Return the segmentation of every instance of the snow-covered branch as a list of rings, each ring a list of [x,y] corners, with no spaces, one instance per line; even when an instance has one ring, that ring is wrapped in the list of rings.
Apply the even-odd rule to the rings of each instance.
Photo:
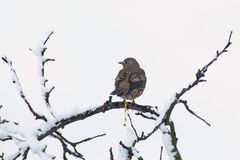
[[[49,100],[50,94],[53,90],[56,87],[47,84],[48,80],[45,76],[45,66],[46,62],[53,61],[55,61],[55,59],[47,58],[44,56],[45,52],[47,49],[46,44],[50,38],[51,36],[54,32],[52,31],[48,33],[46,38],[44,39],[46,40],[40,40],[38,45],[33,49],[30,48],[31,51],[36,55],[37,59],[39,73],[40,79],[40,84],[43,97],[44,100],[46,105],[53,117],[55,117],[53,112],[51,108],[51,106]]]
[[[123,160],[129,160],[133,158],[131,157],[134,157],[139,160],[143,160],[142,156],[138,153],[140,152],[138,151],[133,147],[130,146],[130,147],[126,145],[121,141],[120,140],[120,144],[119,142],[120,145],[124,150],[121,152],[125,153],[121,155],[124,155],[125,154],[125,156],[121,157]],[[125,149],[127,151],[124,151]]]
[[[83,120],[90,117],[98,114],[104,112],[104,113],[111,110],[116,109],[123,109],[124,107],[123,102],[113,102],[107,101],[107,102],[100,106],[87,109],[85,111],[81,111],[78,113],[77,114],[75,110],[73,113],[71,113],[65,117],[57,118],[58,119],[55,123],[51,128],[47,127],[48,129],[41,133],[38,137],[39,140],[41,140],[46,137],[58,130],[58,129],[63,128],[67,125],[79,120]],[[132,105],[131,103],[128,103],[128,109],[133,110],[140,111],[144,113],[148,113],[159,116],[157,112],[154,111],[156,110],[151,108],[155,108],[148,105],[142,105],[136,104]]]
[[[169,158],[169,160],[182,160],[182,159],[177,147],[177,140],[175,130],[173,123],[172,124],[170,128],[170,131],[165,124],[164,122],[160,127],[160,129],[162,133],[163,142]]]
[[[46,117],[43,115],[39,113],[35,112],[32,106],[28,100],[27,99],[24,93],[22,88],[18,77],[16,72],[14,68],[13,69],[12,61],[5,56],[2,56],[2,60],[7,64],[10,69],[12,73],[12,81],[16,86],[17,90],[19,93],[21,97],[22,98],[29,109],[30,111],[36,119],[41,119],[45,121],[47,121]]]
[[[67,160],[69,155],[71,155],[80,159],[84,159],[84,156],[75,148],[82,143],[90,141],[96,138],[106,136],[102,134],[87,138],[80,141],[74,142],[71,141],[60,133],[59,129],[63,128],[68,125],[76,121],[83,120],[96,115],[100,113],[104,113],[114,109],[123,109],[124,105],[123,102],[112,102],[112,97],[110,96],[108,100],[103,104],[95,107],[89,107],[85,109],[68,113],[64,113],[64,115],[60,116],[53,113],[49,100],[49,96],[55,87],[47,83],[48,81],[45,75],[45,63],[51,61],[55,60],[50,58],[45,58],[46,44],[53,33],[54,32],[50,32],[45,39],[41,41],[34,49],[30,49],[37,57],[38,66],[40,78],[40,84],[43,97],[47,107],[54,118],[53,120],[48,119],[43,115],[35,111],[25,96],[15,69],[13,68],[12,61],[5,56],[1,59],[7,64],[11,71],[13,84],[15,84],[20,95],[26,104],[29,110],[35,118],[43,120],[40,126],[31,131],[24,131],[22,125],[0,118],[0,139],[1,143],[5,143],[7,141],[13,141],[19,149],[12,154],[6,156],[3,152],[0,156],[0,160],[14,160],[19,158],[26,159],[30,151],[33,153],[38,155],[42,160],[51,160],[56,157],[46,152],[47,144],[41,142],[47,137],[52,137],[59,141],[62,147],[63,159]],[[126,139],[119,142],[120,159],[125,160],[134,158],[139,160],[143,160],[143,158],[136,149],[136,145],[140,142],[146,140],[154,134],[158,130],[162,132],[164,146],[170,160],[180,160],[182,159],[179,151],[177,147],[177,138],[174,124],[170,117],[172,112],[176,105],[182,103],[189,112],[210,126],[210,124],[205,120],[192,111],[187,103],[187,101],[182,99],[183,95],[202,82],[206,82],[204,78],[206,73],[209,68],[223,53],[228,52],[228,49],[231,44],[231,39],[232,33],[231,31],[227,44],[221,51],[217,51],[216,56],[208,63],[203,67],[197,71],[195,80],[186,87],[174,94],[166,105],[162,107],[160,111],[154,106],[128,103],[127,105],[129,110],[133,110],[135,114],[147,119],[154,120],[155,124],[151,131],[147,133],[143,131],[139,134],[129,114],[128,115],[131,125],[131,127],[126,127]],[[110,155],[110,159],[114,160],[115,156],[111,147],[109,151]],[[162,149],[160,155],[160,159],[162,159]]]

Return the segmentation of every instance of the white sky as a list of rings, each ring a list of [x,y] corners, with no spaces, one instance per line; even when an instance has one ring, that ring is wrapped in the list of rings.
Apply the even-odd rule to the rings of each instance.
[[[35,58],[27,48],[33,47],[49,30],[54,30],[54,34],[48,43],[48,49],[45,55],[57,61],[46,65],[46,74],[50,82],[57,87],[51,95],[52,109],[59,113],[70,112],[75,108],[79,108],[103,104],[114,87],[114,78],[121,67],[116,63],[127,57],[135,57],[146,72],[148,78],[147,87],[143,95],[136,100],[137,103],[161,106],[176,92],[190,83],[194,78],[196,71],[210,60],[215,54],[217,49],[222,49],[227,41],[230,30],[233,30],[232,45],[228,53],[222,56],[207,73],[207,83],[201,84],[184,97],[189,103],[192,109],[213,125],[208,127],[191,115],[180,104],[175,108],[172,117],[176,125],[177,135],[179,139],[178,146],[184,160],[216,159],[221,160],[238,158],[240,127],[239,129],[240,116],[239,101],[240,77],[238,72],[240,56],[240,35],[239,28],[240,2],[236,0],[204,0],[198,1],[186,0],[176,1],[150,0],[146,1],[142,0],[90,0],[86,1],[72,0],[65,1],[61,0],[42,1],[24,0],[20,1],[14,0],[0,0],[0,51],[11,58],[17,71],[24,90],[29,100],[37,111],[47,112],[41,98]],[[97,139],[80,147],[80,151],[89,159],[107,159],[109,146],[118,144],[119,138],[124,135],[123,120],[123,111],[112,111],[84,121],[75,123],[66,127],[64,133],[77,140],[107,131],[108,137]],[[12,84],[9,70],[5,64],[0,62],[0,102],[4,107],[0,112],[2,116],[22,123],[26,129],[31,128],[32,117]],[[159,151],[162,144],[160,132],[150,139],[137,147],[145,159],[159,159]],[[135,117],[135,121],[139,128],[149,130],[152,124]],[[0,143],[0,151],[12,152],[13,148]],[[49,145],[50,152],[59,154],[59,148]],[[61,160],[61,155],[56,158]],[[115,97],[114,100],[121,100]]]

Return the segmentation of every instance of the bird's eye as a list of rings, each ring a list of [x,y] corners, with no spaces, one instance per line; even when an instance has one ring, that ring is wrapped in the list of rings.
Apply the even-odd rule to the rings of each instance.
[[[125,65],[126,64],[129,62],[125,61]]]

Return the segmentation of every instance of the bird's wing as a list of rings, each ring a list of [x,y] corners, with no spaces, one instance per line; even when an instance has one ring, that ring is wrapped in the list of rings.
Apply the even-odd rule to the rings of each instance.
[[[146,77],[145,73],[143,69],[138,70],[140,71],[134,72],[132,73],[129,79],[131,83],[137,83],[141,81],[145,82],[146,81]]]
[[[128,92],[130,85],[129,81],[130,73],[131,72],[126,72],[128,71],[121,69],[123,70],[120,70],[116,78],[115,79],[115,90],[110,94],[114,95],[118,95],[120,96],[125,93]]]
[[[131,75],[129,81],[130,79],[130,85],[129,92],[131,93],[132,99],[134,99],[142,94],[145,88],[146,82],[146,76],[144,70],[143,70],[140,68],[137,72],[133,72]]]

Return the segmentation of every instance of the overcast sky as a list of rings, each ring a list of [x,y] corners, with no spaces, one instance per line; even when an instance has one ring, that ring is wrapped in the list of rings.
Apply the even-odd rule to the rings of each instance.
[[[138,103],[162,107],[171,96],[194,80],[196,71],[208,62],[216,53],[217,49],[222,49],[227,42],[230,31],[233,30],[232,45],[227,53],[220,58],[209,70],[206,75],[207,83],[203,83],[192,90],[184,97],[194,111],[211,123],[212,127],[209,127],[191,115],[180,105],[176,106],[171,118],[175,122],[177,135],[179,139],[178,146],[184,160],[219,159],[217,160],[234,159],[239,156],[240,130],[239,124],[240,120],[239,94],[240,86],[240,55],[240,23],[239,19],[240,11],[240,2],[236,0],[203,0],[199,1],[187,0],[150,0],[146,1],[142,0],[70,0],[66,1],[60,0],[34,0],[0,0],[0,52],[11,58],[27,97],[37,111],[46,113],[46,108],[41,98],[36,61],[35,57],[28,49],[32,47],[52,29],[54,34],[48,42],[46,56],[57,60],[46,65],[46,75],[50,83],[56,86],[51,96],[52,109],[59,114],[72,111],[76,108],[88,107],[103,104],[108,98],[109,94],[114,88],[114,79],[121,66],[117,63],[127,57],[135,57],[145,71],[148,79],[144,94],[135,101]],[[124,137],[123,112],[119,110],[100,115],[82,122],[77,122],[65,128],[64,133],[76,140],[102,133],[108,133],[107,137],[97,139],[80,147],[80,152],[84,154],[87,159],[107,159],[109,147],[118,143],[120,138]],[[7,66],[1,61],[0,66],[0,103],[4,106],[0,113],[2,117],[19,122],[27,129],[37,124],[32,124],[32,116],[25,105],[11,82],[11,75]],[[137,147],[144,158],[148,160],[159,159],[159,151],[162,144],[161,135],[158,133],[148,140]],[[137,117],[133,118],[139,129],[148,130],[155,124]],[[11,153],[13,149],[10,144],[6,146],[0,142],[0,151]],[[49,153],[60,153],[59,148],[49,145]],[[44,142],[54,144],[54,140],[48,139]],[[114,97],[114,101],[122,99]],[[61,160],[61,154],[56,158]],[[166,152],[163,159],[167,159]]]

